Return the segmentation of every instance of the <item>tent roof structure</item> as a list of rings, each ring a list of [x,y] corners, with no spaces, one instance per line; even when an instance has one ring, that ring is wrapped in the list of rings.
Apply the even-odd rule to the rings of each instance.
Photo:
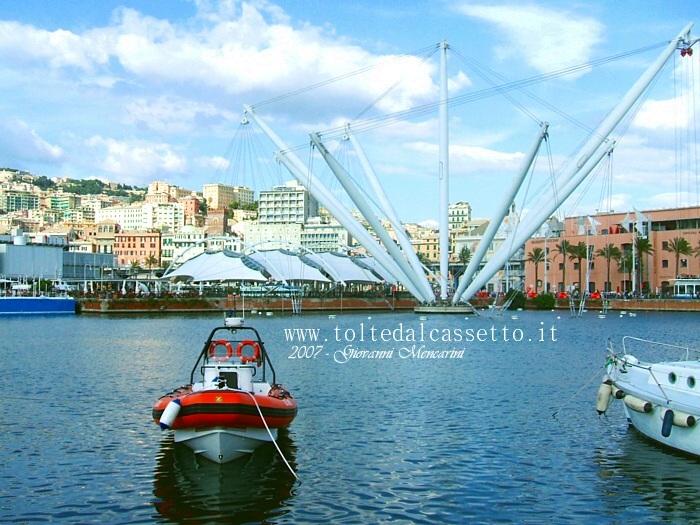
[[[366,284],[377,284],[383,281],[395,283],[395,279],[373,259],[366,257],[350,257],[344,254],[328,252],[318,253],[310,252],[302,255],[286,250],[255,251],[246,256],[233,251],[224,250],[216,252],[206,252],[189,259],[180,266],[162,277],[163,280],[184,280],[194,282],[221,281],[241,281],[264,282],[272,280],[279,282],[336,282]]]
[[[188,260],[175,270],[163,276],[163,279],[181,278],[183,280],[190,280],[194,282],[215,281],[268,281],[268,276],[264,275],[265,268],[246,257],[231,251],[225,250],[217,252],[206,252],[198,255]]]

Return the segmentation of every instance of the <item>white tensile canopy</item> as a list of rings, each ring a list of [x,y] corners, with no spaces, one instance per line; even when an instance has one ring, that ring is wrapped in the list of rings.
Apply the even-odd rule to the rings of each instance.
[[[305,254],[304,257],[310,259],[314,262],[322,266],[327,273],[335,280],[341,281],[345,283],[359,283],[376,284],[382,280],[369,270],[354,263],[352,259],[344,254],[328,252],[319,253]]]
[[[262,272],[263,268],[239,255],[234,252],[226,250],[212,253],[205,252],[187,261],[175,270],[163,276],[163,280],[178,277],[183,277],[195,282],[216,281],[265,281],[269,280]]]
[[[265,268],[275,281],[303,281],[332,282],[329,278],[323,275],[319,269],[301,260],[299,256],[285,250],[271,250],[251,253],[248,257]]]
[[[354,257],[353,260],[354,263],[360,266],[368,269],[377,274],[383,278],[385,282],[392,284],[397,284],[397,280],[384,268],[373,258],[369,257]]]

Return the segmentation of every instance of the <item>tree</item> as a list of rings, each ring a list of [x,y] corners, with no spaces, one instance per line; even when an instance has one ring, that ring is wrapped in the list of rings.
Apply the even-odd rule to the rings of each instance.
[[[632,252],[629,250],[624,250],[618,262],[618,272],[625,274],[629,277],[627,281],[632,281]],[[626,292],[628,291],[625,284],[623,291]]]
[[[570,246],[568,253],[571,260],[578,260],[578,275],[579,291],[584,294],[586,290],[583,285],[582,278],[582,260],[588,259],[588,248],[586,243],[580,240],[576,245]]]
[[[534,264],[535,268],[535,291],[537,294],[539,283],[539,274],[538,272],[539,264],[545,260],[545,253],[543,249],[538,247],[533,249],[528,255],[526,261]]]
[[[606,261],[606,282],[604,287],[604,291],[611,291],[612,284],[610,280],[610,270],[611,260],[615,260],[619,263],[623,255],[623,254],[620,248],[611,243],[602,248],[598,249],[595,254],[598,257],[603,257]]]
[[[472,253],[470,249],[465,244],[460,251],[459,256],[459,261],[464,265],[468,265],[472,257]]]
[[[674,237],[670,242],[669,240],[667,247],[663,248],[666,251],[673,253],[675,257],[675,277],[677,278],[679,274],[679,270],[680,256],[683,255],[689,256],[689,255],[693,254],[693,250],[689,242],[685,238],[681,237]]]
[[[430,259],[429,259],[428,255],[422,252],[417,252],[416,254],[418,259],[421,264],[427,267],[430,267],[431,263]]]
[[[159,263],[158,259],[152,254],[146,258],[144,262],[148,267],[149,273],[151,273],[151,271],[152,267],[157,266]]]
[[[637,290],[641,290],[642,287],[644,266],[643,255],[653,254],[654,250],[649,240],[643,237],[637,237],[635,241],[636,254],[638,270],[638,285]]]
[[[569,251],[572,246],[568,240],[562,240],[561,242],[555,245],[555,250],[557,251],[557,255],[561,255],[563,260],[563,276],[562,278],[564,291],[566,291],[566,261]]]
[[[130,265],[130,269],[132,274],[136,275],[141,269],[141,268],[137,260],[133,260]]]

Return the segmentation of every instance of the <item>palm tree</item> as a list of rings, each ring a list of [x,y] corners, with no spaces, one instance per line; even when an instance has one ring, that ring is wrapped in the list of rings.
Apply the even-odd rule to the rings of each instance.
[[[611,291],[612,284],[610,281],[610,270],[611,260],[615,260],[619,263],[621,258],[623,254],[620,248],[611,243],[612,244],[608,244],[603,248],[598,249],[595,254],[598,257],[603,257],[606,261],[606,269],[607,273],[606,282],[603,290],[607,292]]]
[[[579,289],[580,293],[585,293],[587,290],[587,285],[585,290],[582,281],[582,260],[586,259],[587,261],[588,255],[588,248],[586,242],[580,241],[575,245],[571,246],[569,250],[569,258],[572,260],[578,260],[578,277]]]
[[[159,262],[157,258],[152,254],[146,258],[144,262],[148,266],[149,272],[150,274],[152,267],[153,267],[159,264]],[[151,278],[152,278],[152,274],[151,273]]]
[[[689,256],[694,252],[690,244],[685,238],[681,237],[675,237],[670,241],[669,241],[667,246],[663,249],[674,254],[675,256],[675,277],[677,278],[679,274],[679,268],[680,256],[683,255]]]
[[[632,252],[629,250],[623,250],[620,259],[616,262],[618,262],[618,268],[619,272],[625,274],[629,277],[627,281],[632,281]],[[626,282],[623,288],[623,292],[628,292]]]
[[[138,261],[137,260],[133,260],[131,263],[130,268],[132,274],[136,275],[140,269],[141,271],[141,268]]]
[[[635,247],[636,249],[639,280],[639,285],[637,289],[641,291],[642,286],[641,285],[643,277],[644,265],[643,258],[642,256],[646,254],[653,254],[654,249],[649,240],[645,238],[641,237],[637,237],[635,241]]]
[[[538,247],[533,249],[528,255],[526,261],[535,264],[535,293],[537,293],[539,284],[538,273],[539,264],[545,260],[545,254],[543,249]]]
[[[566,291],[566,259],[569,254],[569,251],[572,246],[568,240],[562,240],[561,242],[555,245],[555,250],[557,251],[557,255],[561,255],[563,260],[563,276],[562,278],[564,291]]]

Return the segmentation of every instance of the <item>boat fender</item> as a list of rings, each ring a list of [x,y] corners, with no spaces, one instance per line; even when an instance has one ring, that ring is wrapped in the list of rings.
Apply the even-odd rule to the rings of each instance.
[[[693,415],[682,412],[675,410],[667,410],[666,412],[673,411],[673,425],[679,427],[690,428],[694,427],[698,419]],[[665,412],[662,416],[662,418],[665,418]]]
[[[624,391],[617,387],[613,386],[612,391],[612,396],[616,399],[623,399],[626,395]]]
[[[624,402],[627,407],[632,410],[641,413],[649,413],[653,410],[653,405],[649,402],[636,397],[627,394],[624,398]]]
[[[243,340],[238,344],[236,354],[243,364],[253,362],[259,359],[260,355],[260,348],[257,342],[252,340]],[[243,349],[248,346],[252,346],[254,351],[253,355],[249,356],[243,354]]]
[[[663,437],[669,437],[672,429],[674,417],[674,411],[669,409],[665,411],[663,419],[662,430],[661,428],[661,433]]]
[[[180,399],[174,399],[167,405],[162,414],[160,418],[159,423],[161,430],[166,430],[170,428],[178,415],[181,407],[181,403]]]
[[[612,387],[610,383],[604,381],[600,386],[597,394],[596,409],[599,415],[604,414],[607,410],[609,406],[612,399]]]
[[[226,340],[221,340],[213,341],[210,346],[209,351],[209,356],[215,360],[213,361],[220,362],[226,361],[233,356],[233,349],[231,343]],[[216,356],[216,346],[225,346],[227,352],[226,356]]]

